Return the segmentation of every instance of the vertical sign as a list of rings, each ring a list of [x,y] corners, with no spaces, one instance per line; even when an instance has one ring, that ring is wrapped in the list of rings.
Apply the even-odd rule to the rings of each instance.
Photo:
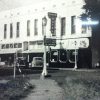
[[[48,12],[48,16],[51,20],[51,26],[50,30],[52,34],[52,36],[56,36],[56,20],[57,14],[55,13]]]

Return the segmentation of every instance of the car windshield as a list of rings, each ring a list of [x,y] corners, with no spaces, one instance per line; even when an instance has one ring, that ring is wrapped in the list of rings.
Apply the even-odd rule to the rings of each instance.
[[[36,58],[36,60],[42,60],[42,58]]]

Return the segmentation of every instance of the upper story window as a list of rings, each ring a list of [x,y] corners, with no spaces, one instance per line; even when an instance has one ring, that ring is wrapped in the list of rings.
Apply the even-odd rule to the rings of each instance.
[[[14,24],[10,23],[10,38],[13,38],[13,25]]]
[[[7,24],[4,24],[4,39],[8,38],[7,37]]]
[[[27,20],[27,36],[30,36],[30,20]]]
[[[86,25],[82,25],[82,33],[86,33],[87,31],[87,26]]]
[[[20,22],[17,22],[16,27],[16,37],[19,37],[20,33]]]
[[[72,34],[76,33],[76,29],[75,22],[76,16],[71,16],[71,34]]]
[[[91,26],[87,25],[82,25],[82,28],[81,33],[85,34],[86,33],[91,31]]]
[[[34,22],[34,35],[38,35],[38,19],[35,19]]]
[[[61,19],[61,36],[65,35],[65,30],[66,25],[65,21],[66,23],[66,18],[64,17],[62,18]]]

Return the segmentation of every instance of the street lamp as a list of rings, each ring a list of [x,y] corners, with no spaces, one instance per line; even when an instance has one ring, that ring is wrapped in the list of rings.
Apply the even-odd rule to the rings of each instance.
[[[44,54],[43,58],[44,56],[43,69],[42,74],[43,78],[45,76],[47,76],[47,72],[46,59],[46,47],[44,43]],[[44,35],[44,41],[45,43],[46,35],[46,31],[47,19],[45,16],[43,19],[42,17],[42,28],[43,26],[42,30],[44,31],[42,31]]]

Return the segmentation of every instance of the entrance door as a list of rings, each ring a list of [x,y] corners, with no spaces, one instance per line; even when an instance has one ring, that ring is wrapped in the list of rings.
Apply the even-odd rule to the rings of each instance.
[[[64,63],[68,62],[67,61],[67,54],[66,50],[60,50],[59,53],[59,62]]]

